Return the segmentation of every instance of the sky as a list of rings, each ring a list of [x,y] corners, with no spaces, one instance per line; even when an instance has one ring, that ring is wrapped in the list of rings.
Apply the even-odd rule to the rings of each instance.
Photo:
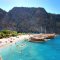
[[[13,8],[14,7],[41,7],[45,8],[46,11],[50,13],[60,14],[60,0],[0,0],[0,8],[1,8],[7,11],[7,12]]]

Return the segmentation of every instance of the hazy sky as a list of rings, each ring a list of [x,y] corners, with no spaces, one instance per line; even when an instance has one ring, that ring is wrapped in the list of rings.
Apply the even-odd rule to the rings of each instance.
[[[1,8],[7,11],[11,10],[13,7],[41,7],[45,8],[46,11],[52,13],[60,14],[60,0],[0,0],[0,8]]]

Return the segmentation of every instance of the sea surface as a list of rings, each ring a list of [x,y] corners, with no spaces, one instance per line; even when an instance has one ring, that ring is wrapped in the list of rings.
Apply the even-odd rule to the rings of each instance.
[[[60,36],[58,36],[53,39],[49,40],[45,42],[29,42],[26,40],[25,40],[21,42],[20,41],[15,44],[2,48],[0,48],[0,56],[1,56],[3,60],[60,60]]]

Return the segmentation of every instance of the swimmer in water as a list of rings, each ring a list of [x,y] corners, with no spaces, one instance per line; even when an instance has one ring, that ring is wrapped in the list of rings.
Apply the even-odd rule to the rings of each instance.
[[[23,47],[27,44],[24,44],[20,45],[16,45],[17,48],[22,47]]]
[[[23,47],[27,44],[22,44],[21,47]]]
[[[2,57],[0,55],[0,60],[2,60]]]

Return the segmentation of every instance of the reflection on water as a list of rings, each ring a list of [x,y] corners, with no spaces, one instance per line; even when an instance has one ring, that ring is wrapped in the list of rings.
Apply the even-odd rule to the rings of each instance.
[[[21,42],[17,42],[17,43],[8,47],[7,47],[0,49],[0,55],[2,56],[3,60],[60,60],[60,36],[59,36],[54,39],[52,39],[46,42],[43,42],[39,43],[41,42],[38,43],[34,42],[34,43],[26,41]]]

